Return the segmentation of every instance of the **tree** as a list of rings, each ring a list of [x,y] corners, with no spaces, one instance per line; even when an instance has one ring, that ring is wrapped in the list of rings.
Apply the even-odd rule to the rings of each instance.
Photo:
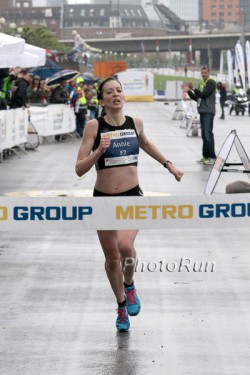
[[[47,30],[44,26],[37,27],[39,28],[24,27],[22,31],[21,36],[28,44],[34,45],[41,48],[47,49],[56,50],[64,52],[68,52],[69,48],[64,44],[59,42],[56,36],[53,32]]]

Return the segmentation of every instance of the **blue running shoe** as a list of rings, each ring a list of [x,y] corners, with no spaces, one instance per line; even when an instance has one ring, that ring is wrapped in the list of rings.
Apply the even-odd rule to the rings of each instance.
[[[125,289],[126,300],[127,306],[127,311],[130,316],[135,316],[139,314],[141,306],[140,302],[137,295],[136,290],[134,285],[131,286],[126,288]]]
[[[116,326],[119,331],[128,331],[130,327],[130,323],[129,321],[128,314],[126,306],[122,307],[118,307],[117,311],[118,313],[117,319],[116,322]]]

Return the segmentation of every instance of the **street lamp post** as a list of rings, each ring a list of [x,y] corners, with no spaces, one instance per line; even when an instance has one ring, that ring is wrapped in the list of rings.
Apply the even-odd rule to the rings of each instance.
[[[243,9],[241,7],[240,12],[240,18],[241,34],[241,44],[244,48],[245,44],[245,14]]]
[[[159,40],[157,40],[156,43],[156,49],[157,63],[156,61],[157,68],[157,72],[159,69]]]
[[[8,25],[10,32],[10,34],[16,37],[21,37],[21,35],[23,31],[22,27],[18,27],[15,23],[11,23]]]
[[[0,30],[2,30],[3,26],[4,24],[5,26],[5,19],[6,18],[2,17],[0,19]]]
[[[209,69],[210,71],[211,69],[211,49],[210,42],[210,38],[208,38],[207,43],[207,65]]]

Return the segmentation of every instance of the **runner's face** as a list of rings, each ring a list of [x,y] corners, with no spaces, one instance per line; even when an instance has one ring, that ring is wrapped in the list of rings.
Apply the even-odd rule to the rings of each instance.
[[[118,108],[116,109],[122,108],[125,100],[124,99],[124,95],[120,83],[115,80],[111,80],[113,81],[108,81],[104,86],[102,90],[103,96],[102,104],[104,104],[105,108],[112,108],[110,109]]]
[[[207,69],[202,69],[201,72],[202,77],[205,82],[208,78],[209,76],[209,70]]]

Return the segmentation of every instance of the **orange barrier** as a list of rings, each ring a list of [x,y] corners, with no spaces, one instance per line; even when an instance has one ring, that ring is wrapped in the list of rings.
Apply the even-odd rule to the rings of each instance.
[[[124,61],[104,61],[106,62],[100,61],[102,62],[95,62],[94,65],[94,74],[96,77],[105,78],[110,77],[121,71],[126,71],[126,62]]]

